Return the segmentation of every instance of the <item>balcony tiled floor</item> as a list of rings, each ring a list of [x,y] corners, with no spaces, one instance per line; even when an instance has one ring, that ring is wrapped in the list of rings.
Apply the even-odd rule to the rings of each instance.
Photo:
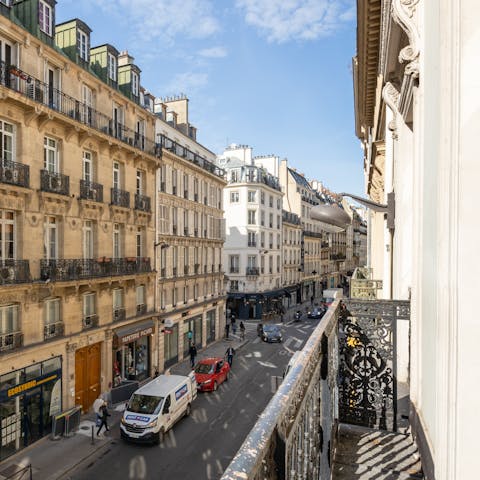
[[[403,433],[393,433],[345,424],[340,424],[337,447],[334,455],[333,472],[332,480],[414,480],[423,479],[419,454],[411,435]]]

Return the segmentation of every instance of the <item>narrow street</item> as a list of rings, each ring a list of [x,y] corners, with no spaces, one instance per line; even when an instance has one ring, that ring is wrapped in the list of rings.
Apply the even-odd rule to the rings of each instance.
[[[119,438],[119,428],[117,424],[112,430],[113,442],[108,450],[103,452],[100,457],[90,459],[88,465],[83,465],[69,477],[76,480],[98,478],[131,479],[181,479],[210,480],[219,478],[239,448],[276,389],[276,383],[281,381],[282,373],[292,354],[303,346],[318,321],[305,319],[304,322],[283,326],[283,344],[265,344],[255,334],[256,324],[247,324],[247,338],[251,339],[235,356],[229,381],[221,385],[217,392],[201,393],[195,401],[191,417],[180,420],[166,436],[165,442],[161,446],[139,445],[126,443]]]

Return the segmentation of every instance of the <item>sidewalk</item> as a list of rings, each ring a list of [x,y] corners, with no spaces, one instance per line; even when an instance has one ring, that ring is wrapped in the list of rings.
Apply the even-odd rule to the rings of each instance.
[[[81,464],[89,459],[93,454],[97,456],[107,451],[111,443],[118,440],[113,433],[118,430],[124,407],[124,402],[109,408],[110,417],[109,422],[110,432],[96,436],[95,413],[86,414],[82,417],[79,430],[70,438],[62,437],[58,440],[51,440],[50,436],[46,436],[0,463],[0,480],[8,477],[7,472],[11,471],[16,466],[25,466],[32,465],[33,480],[53,480],[68,479],[70,474]],[[195,361],[207,357],[216,356],[223,357],[228,347],[232,346],[235,350],[241,349],[249,340],[256,337],[256,332],[247,330],[244,341],[240,341],[238,329],[236,336],[230,335],[229,339],[220,339],[199,351]],[[186,375],[191,371],[189,357],[178,364],[174,365],[169,371],[173,374]],[[28,476],[23,477],[12,477],[18,480],[27,480]],[[94,430],[92,443],[92,426]]]

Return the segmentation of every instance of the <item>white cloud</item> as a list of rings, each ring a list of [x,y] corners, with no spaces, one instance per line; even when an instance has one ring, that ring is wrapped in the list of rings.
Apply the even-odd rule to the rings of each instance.
[[[204,73],[187,72],[175,75],[174,77],[165,89],[168,95],[176,94],[181,93],[186,93],[190,97],[208,83],[208,74]]]
[[[351,21],[354,17],[354,0],[236,0],[236,6],[244,13],[247,24],[257,28],[270,42],[283,43],[292,40],[313,40],[322,36],[330,35],[338,29],[343,23]]]
[[[171,44],[176,36],[181,35],[190,38],[206,38],[217,32],[220,28],[219,23],[213,13],[211,2],[203,0],[182,0],[181,4],[170,0],[104,0],[100,2],[96,0],[88,0],[95,8],[99,8],[110,15],[120,18],[126,27],[144,42],[151,42],[157,40]]]
[[[212,58],[222,58],[227,56],[227,52],[226,48],[221,46],[216,46],[218,47],[213,47],[204,49],[199,51],[198,54],[203,57]]]

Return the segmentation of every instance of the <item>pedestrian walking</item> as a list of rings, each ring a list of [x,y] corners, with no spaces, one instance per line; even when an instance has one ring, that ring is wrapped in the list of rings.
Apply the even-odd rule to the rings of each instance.
[[[228,339],[229,337],[229,333],[230,325],[227,323],[225,326],[225,338]]]
[[[311,306],[313,306],[314,300],[314,296],[312,295],[310,299],[311,303]]]
[[[99,427],[96,434],[98,437],[102,428],[103,426],[108,433],[109,430],[107,420],[108,417],[111,416],[108,411],[106,402],[104,401],[100,408],[99,413],[97,413],[97,426]]]
[[[191,368],[193,368],[195,364],[195,358],[197,354],[197,350],[194,342],[190,345],[189,350],[189,352],[191,364]]]
[[[239,326],[240,330],[240,336],[241,340],[244,340],[245,338],[245,324],[244,326],[243,321],[241,321]]]
[[[229,363],[230,367],[232,367],[233,359],[234,354],[235,356],[235,351],[233,347],[229,346],[231,347],[228,347],[226,352],[225,355],[227,358],[227,362]]]

